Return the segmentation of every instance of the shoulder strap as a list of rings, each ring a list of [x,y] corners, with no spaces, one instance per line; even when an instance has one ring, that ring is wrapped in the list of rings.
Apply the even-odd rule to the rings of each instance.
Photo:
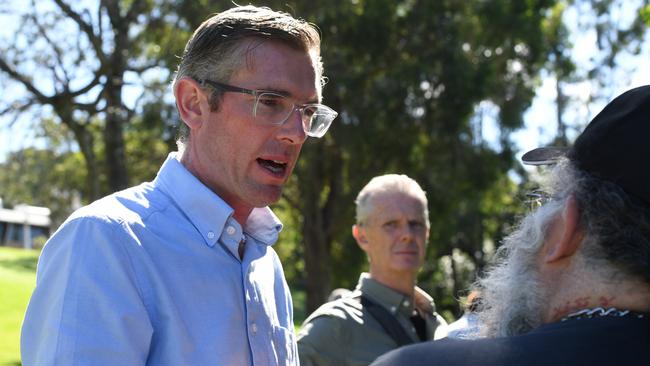
[[[395,317],[383,307],[371,301],[368,297],[361,295],[360,300],[363,307],[367,309],[370,314],[377,320],[387,333],[398,345],[400,347],[408,344],[415,343],[408,335]]]

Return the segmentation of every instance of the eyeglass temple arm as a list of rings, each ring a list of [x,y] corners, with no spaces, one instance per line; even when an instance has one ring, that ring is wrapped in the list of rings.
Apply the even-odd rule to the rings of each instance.
[[[206,84],[216,88],[224,91],[235,92],[253,95],[256,96],[258,92],[251,90],[237,87],[225,84],[210,80],[204,79],[198,79],[200,80],[196,80],[202,85],[206,85]]]

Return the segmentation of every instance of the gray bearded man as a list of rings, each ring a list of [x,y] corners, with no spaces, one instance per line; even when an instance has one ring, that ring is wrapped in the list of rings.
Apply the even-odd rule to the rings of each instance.
[[[650,155],[650,85],[628,91],[614,100],[591,122],[569,150],[554,148],[536,149],[524,155],[523,162],[538,165],[556,163],[550,177],[545,203],[523,220],[518,229],[508,237],[498,251],[496,263],[478,285],[483,301],[480,316],[484,338],[475,340],[447,340],[402,348],[386,355],[373,364],[381,366],[396,365],[605,365],[650,365],[650,174],[645,162]]]

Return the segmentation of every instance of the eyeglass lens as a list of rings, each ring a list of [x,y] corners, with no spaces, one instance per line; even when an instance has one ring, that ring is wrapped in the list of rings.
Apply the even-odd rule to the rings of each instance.
[[[541,191],[534,191],[526,194],[526,202],[530,211],[534,211],[545,204],[550,201],[550,197],[548,193]]]
[[[256,119],[265,124],[282,124],[292,114],[296,107],[292,101],[284,96],[273,93],[262,93],[258,95],[253,112]],[[336,117],[336,113],[327,109],[323,106],[315,105],[306,105],[299,108],[305,130],[309,136],[321,137],[327,130],[332,121]]]

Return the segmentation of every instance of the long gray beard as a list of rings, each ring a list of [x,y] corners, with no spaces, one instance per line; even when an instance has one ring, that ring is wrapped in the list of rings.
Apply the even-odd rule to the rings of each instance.
[[[480,335],[488,337],[510,336],[528,332],[542,324],[542,313],[545,296],[544,292],[538,282],[538,267],[536,261],[537,254],[541,248],[544,241],[546,228],[551,219],[559,212],[561,206],[549,204],[524,219],[517,230],[504,239],[503,245],[499,248],[496,254],[497,262],[478,283],[482,301],[478,313],[481,326]]]

